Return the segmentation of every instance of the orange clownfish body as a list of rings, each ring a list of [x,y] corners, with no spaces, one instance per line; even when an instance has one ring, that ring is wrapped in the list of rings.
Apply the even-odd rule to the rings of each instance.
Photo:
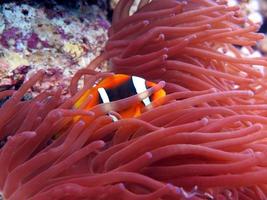
[[[136,76],[132,76],[121,74],[116,74],[105,78],[93,87],[85,92],[78,100],[74,105],[75,108],[79,108],[87,98],[90,95],[92,95],[92,100],[82,109],[89,110],[97,104],[106,103],[126,98],[143,92],[147,90],[147,89],[156,85],[156,83],[151,82],[144,79]],[[142,109],[150,104],[155,100],[160,98],[166,95],[165,90],[161,89],[152,94],[152,95],[133,105],[129,105],[129,108],[118,113],[122,116],[122,118],[138,117],[141,113]]]

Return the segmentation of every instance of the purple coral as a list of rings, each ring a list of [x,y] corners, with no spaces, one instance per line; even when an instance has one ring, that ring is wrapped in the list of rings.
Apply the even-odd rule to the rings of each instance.
[[[38,47],[38,42],[39,44],[40,40],[37,34],[33,32],[31,33],[26,36],[27,44],[28,48],[35,49]]]
[[[20,32],[19,28],[15,27],[10,27],[12,28],[5,29],[1,35],[0,41],[1,45],[7,48],[10,47],[10,41],[13,40],[14,40],[14,41],[16,45],[17,40],[18,40],[22,37],[22,33]]]
[[[48,43],[48,41],[44,41],[40,39],[38,35],[34,32],[31,33],[27,34],[25,38],[27,42],[27,47],[31,49],[35,49],[39,48],[38,45],[38,44],[42,46],[43,47],[47,48],[51,46]]]
[[[71,38],[70,35],[66,34],[63,28],[59,27],[56,28],[56,33],[60,35],[62,39],[63,39],[67,40]]]
[[[98,19],[98,24],[104,28],[104,29],[108,29],[110,26],[110,24],[104,19],[100,19],[102,18]]]

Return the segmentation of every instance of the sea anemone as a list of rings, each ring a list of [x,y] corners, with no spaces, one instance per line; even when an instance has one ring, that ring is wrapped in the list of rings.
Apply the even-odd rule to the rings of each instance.
[[[0,188],[5,199],[15,200],[22,199],[38,200],[55,199],[143,200],[168,199],[267,199],[267,171],[266,167],[267,149],[266,137],[267,111],[266,96],[266,76],[264,72],[267,62],[265,58],[248,58],[242,54],[242,49],[253,52],[253,46],[264,36],[255,33],[260,27],[245,18],[237,6],[231,7],[227,6],[225,1],[199,0],[184,1],[166,0],[141,0],[136,11],[130,15],[133,0],[121,0],[115,9],[113,19],[104,53],[98,57],[84,69],[79,70],[71,81],[69,97],[61,95],[61,90],[45,91],[31,100],[21,101],[22,97],[34,84],[42,79],[44,72],[40,71],[21,86],[20,90],[0,92],[0,98],[11,96],[0,109],[0,137],[2,147],[0,151]],[[90,94],[84,101],[83,105],[78,109],[73,106],[82,95],[100,79],[113,74],[120,73],[140,76],[157,84],[143,93],[113,102],[97,105],[88,111],[82,109],[91,99]],[[144,109],[139,117],[131,118],[121,118],[118,112],[163,88],[168,92],[166,96],[153,102],[152,109]],[[93,70],[107,59],[113,72],[97,72]],[[119,120],[115,121],[108,115],[111,111]],[[83,85],[79,87],[79,79],[85,75]],[[72,120],[77,116],[82,116],[81,120]]]

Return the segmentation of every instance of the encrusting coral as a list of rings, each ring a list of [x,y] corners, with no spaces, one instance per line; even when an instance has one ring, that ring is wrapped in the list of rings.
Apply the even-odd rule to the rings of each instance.
[[[251,52],[262,35],[255,33],[259,27],[242,16],[238,7],[228,7],[225,1],[199,0],[184,1],[166,0],[140,0],[137,11],[129,15],[133,0],[121,0],[115,9],[112,25],[109,31],[109,38],[104,52],[85,68],[76,73],[70,85],[70,97],[62,97],[60,89],[50,92],[45,91],[29,101],[19,101],[34,84],[42,79],[43,71],[39,72],[29,80],[17,91],[5,91],[0,93],[0,98],[13,95],[0,109],[0,135],[3,145],[0,154],[0,188],[5,199],[13,200],[22,199],[32,200],[53,199],[145,200],[166,199],[267,199],[267,162],[267,131],[266,76],[263,68],[267,66],[266,58],[246,58],[239,49],[244,48]],[[89,111],[72,107],[86,90],[92,87],[97,80],[112,75],[112,73],[121,73],[140,76],[158,83],[141,94],[109,103],[96,105]],[[163,88],[167,91],[166,97],[154,101],[151,109],[145,110],[138,118],[120,118],[118,112]],[[96,72],[92,70],[108,59],[113,72]],[[83,88],[78,88],[78,81],[85,75]],[[111,111],[119,120],[115,121],[108,115]],[[74,116],[83,116],[83,120],[73,121]],[[90,94],[82,106],[91,101]]]

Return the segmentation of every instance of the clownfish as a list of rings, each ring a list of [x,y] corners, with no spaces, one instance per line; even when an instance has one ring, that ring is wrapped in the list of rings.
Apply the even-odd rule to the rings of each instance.
[[[123,99],[134,95],[139,94],[147,90],[147,89],[156,85],[157,84],[137,76],[131,76],[123,74],[116,74],[105,78],[88,90],[84,92],[84,94],[78,99],[74,105],[74,108],[79,108],[87,98],[90,94],[92,97],[91,101],[82,109],[89,110],[98,104],[104,103],[108,103],[114,101]],[[141,113],[143,108],[151,104],[155,100],[165,96],[166,92],[162,89],[160,89],[152,94],[152,95],[141,100],[133,105],[128,105],[130,107],[120,112],[119,113],[122,118],[138,117]]]

